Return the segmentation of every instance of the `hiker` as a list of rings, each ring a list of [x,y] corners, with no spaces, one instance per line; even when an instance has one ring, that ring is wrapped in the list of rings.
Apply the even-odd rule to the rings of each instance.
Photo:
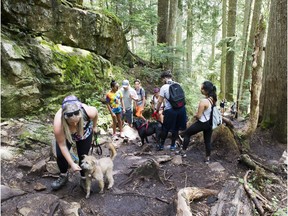
[[[136,92],[130,85],[128,80],[123,80],[122,85],[121,91],[123,95],[123,100],[125,109],[125,113],[123,113],[123,120],[126,120],[129,126],[132,127],[133,119],[133,100],[136,101],[138,101],[138,97]]]
[[[172,107],[171,103],[169,102],[170,96],[169,92],[170,88],[170,84],[171,85],[176,82],[172,82],[172,75],[170,71],[163,71],[161,74],[161,78],[164,84],[160,89],[160,90],[156,111],[156,113],[159,113],[162,102],[165,100],[164,105],[165,103],[164,112],[163,110],[164,117],[163,121],[161,134],[160,138],[160,142],[157,146],[157,150],[160,151],[164,149],[164,144],[168,134],[168,132],[172,132],[172,141],[170,146],[170,150],[173,151],[176,149],[176,139],[178,138],[179,130],[185,130],[186,128],[186,120],[187,118],[186,113],[185,102],[183,102],[182,107],[178,108],[177,109]]]
[[[123,101],[123,97],[122,93],[119,89],[119,84],[114,80],[112,80],[110,84],[111,89],[106,95],[106,104],[109,111],[112,117],[113,125],[113,129],[112,140],[117,140],[116,128],[118,122],[118,125],[120,133],[120,137],[123,138],[124,138],[123,132],[122,117],[122,110],[124,114],[126,112],[125,107]]]
[[[153,93],[154,93],[152,97],[151,104],[151,106],[154,113],[156,111],[159,97],[160,89],[157,87],[153,89]],[[162,123],[163,123],[163,120],[164,116],[163,118],[164,103],[162,102],[160,106],[159,112],[155,115],[151,117],[153,117],[158,121]]]
[[[233,102],[230,108],[231,119],[233,120],[236,116],[237,110],[236,104],[237,103]]]
[[[80,185],[83,186],[85,182],[85,178],[84,171],[80,167],[82,160],[82,155],[88,154],[91,146],[93,133],[97,133],[97,128],[98,112],[96,108],[85,104],[80,102],[76,96],[71,95],[64,98],[62,103],[62,107],[55,113],[53,128],[56,141],[56,146],[57,164],[61,172],[59,178],[51,184],[52,190],[58,190],[68,182],[68,167],[69,165],[74,172],[80,171],[81,177]],[[74,162],[69,152],[72,146],[76,146],[79,160],[78,164],[74,163]]]
[[[179,153],[183,156],[181,157],[186,157],[186,152],[190,139],[191,136],[198,133],[199,132],[203,131],[205,146],[206,152],[206,156],[204,161],[205,163],[209,163],[210,159],[211,149],[211,144],[212,128],[210,120],[212,104],[216,104],[217,98],[216,92],[216,88],[210,81],[206,81],[202,83],[200,91],[206,97],[202,99],[201,99],[198,106],[198,110],[196,114],[195,113],[194,118],[196,118],[196,122],[191,125],[184,133],[184,138],[182,150],[181,149]]]
[[[221,100],[220,105],[220,109],[222,114],[224,114],[225,110],[225,106],[226,102],[227,102],[225,98]]]
[[[146,103],[146,96],[145,91],[141,85],[141,83],[139,79],[136,79],[134,82],[134,84],[135,90],[138,96],[138,101],[135,101],[135,108],[136,112],[135,115],[139,118],[143,119],[145,122],[146,120],[143,115],[143,111]]]

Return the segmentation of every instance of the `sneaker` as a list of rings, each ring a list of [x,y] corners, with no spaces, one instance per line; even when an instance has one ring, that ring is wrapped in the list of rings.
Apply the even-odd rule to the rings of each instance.
[[[59,177],[56,181],[52,182],[51,186],[53,190],[57,190],[64,186],[68,181],[68,174],[62,175],[61,175],[61,173]]]
[[[186,158],[187,157],[186,152],[186,150],[180,149],[182,150],[175,152],[180,155],[184,158]]]
[[[210,157],[209,156],[205,158],[204,162],[207,164],[211,163],[210,162]]]
[[[117,135],[115,134],[113,134],[112,137],[112,141],[115,141],[119,139]]]
[[[124,134],[122,133],[124,132],[120,132],[120,136],[121,138],[125,138]]]
[[[164,145],[160,144],[159,143],[156,147],[157,152],[158,151],[162,151],[164,149]]]
[[[172,144],[170,147],[171,152],[172,151],[176,150],[176,144]]]

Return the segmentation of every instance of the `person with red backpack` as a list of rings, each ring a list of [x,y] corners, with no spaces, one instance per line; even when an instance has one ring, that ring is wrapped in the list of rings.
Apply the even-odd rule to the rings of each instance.
[[[164,144],[168,134],[168,132],[172,132],[172,142],[170,148],[171,151],[174,151],[176,148],[176,140],[179,135],[179,130],[186,130],[186,123],[187,115],[186,117],[185,99],[185,95],[183,90],[181,86],[177,83],[172,80],[172,75],[170,71],[165,71],[161,73],[161,78],[164,84],[160,89],[157,107],[156,109],[156,113],[159,113],[160,108],[163,101],[165,100],[164,114],[164,118],[161,132],[160,141],[157,146],[157,150],[160,151],[164,149]]]

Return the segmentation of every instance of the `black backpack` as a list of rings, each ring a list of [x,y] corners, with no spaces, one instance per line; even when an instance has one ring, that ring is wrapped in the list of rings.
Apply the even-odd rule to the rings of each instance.
[[[178,109],[182,107],[186,104],[185,99],[185,94],[181,86],[177,83],[171,83],[169,87],[169,99],[166,98],[170,103],[173,109]]]

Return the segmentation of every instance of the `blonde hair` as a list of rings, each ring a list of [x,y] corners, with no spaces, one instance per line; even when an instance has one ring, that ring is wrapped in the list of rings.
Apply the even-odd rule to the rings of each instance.
[[[68,124],[64,114],[67,112],[72,112],[80,109],[78,105],[75,103],[68,103],[63,106],[62,111],[61,119],[62,125],[66,140],[68,140],[68,142],[72,144],[76,142],[72,139],[71,133],[69,128],[69,124]],[[77,125],[77,134],[82,137],[84,133],[83,124],[84,126],[84,121],[83,116],[81,110],[80,111],[79,115],[81,115],[81,117]]]

